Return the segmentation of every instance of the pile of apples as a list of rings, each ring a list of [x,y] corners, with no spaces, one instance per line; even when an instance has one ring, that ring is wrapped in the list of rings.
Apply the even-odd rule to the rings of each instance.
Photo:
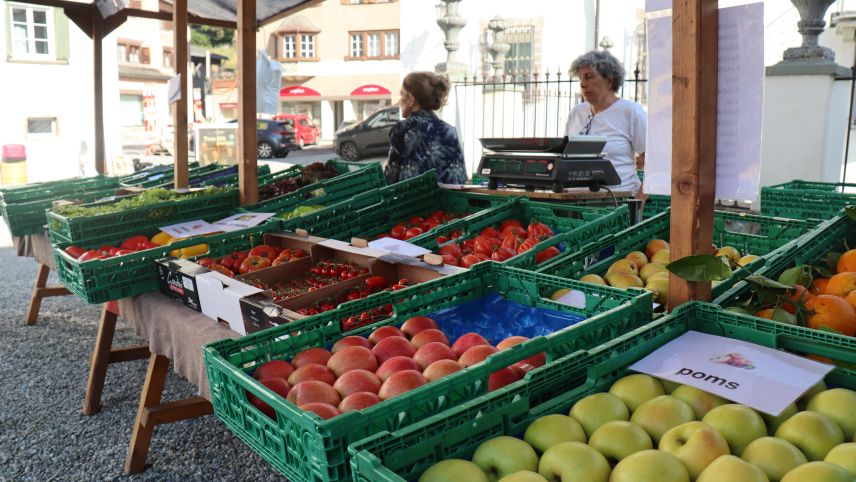
[[[121,243],[118,247],[109,245],[105,245],[95,249],[86,249],[75,245],[71,245],[65,248],[64,251],[79,262],[84,262],[97,259],[105,259],[124,255],[159,247],[170,243],[173,239],[165,233],[161,232],[150,239],[146,236],[132,236]]]
[[[274,301],[281,301],[296,297],[309,292],[369,273],[368,268],[352,263],[345,263],[333,260],[320,260],[301,277],[269,283],[253,277],[248,277],[243,281],[260,289],[272,291]],[[388,284],[388,281],[380,276],[380,280],[376,280],[371,284]],[[245,265],[252,255],[242,262],[241,268],[243,271]],[[254,269],[241,274],[248,274],[258,269]],[[266,265],[271,266],[268,260]]]
[[[426,217],[416,216],[411,217],[405,221],[399,222],[391,229],[389,233],[381,233],[375,239],[390,237],[401,240],[407,240],[420,235],[436,227],[467,215],[466,213],[461,214],[449,213],[440,210],[433,212]],[[460,237],[460,231],[456,234]]]
[[[436,240],[441,246],[436,253],[442,256],[445,264],[468,268],[473,265],[484,261],[493,260],[501,262],[531,249],[540,242],[553,236],[553,232],[548,226],[534,219],[524,228],[523,223],[515,219],[506,219],[497,227],[490,226],[481,230],[477,236],[460,241],[460,236],[454,237],[455,241],[441,237]],[[559,249],[554,246],[543,250],[536,255],[536,262],[539,264],[560,254]]]
[[[433,319],[423,316],[415,316],[404,322],[400,329],[394,326],[379,327],[366,338],[359,336],[347,336],[336,342],[329,351],[323,348],[310,348],[295,355],[290,361],[273,360],[260,365],[252,374],[260,383],[303,410],[312,412],[325,419],[356,410],[360,410],[402,394],[455,372],[482,362],[490,355],[527,340],[525,337],[511,336],[493,348],[484,337],[476,333],[463,334],[452,345]],[[542,353],[495,372],[489,376],[489,390],[495,390],[520,379],[527,372],[546,363],[546,356]],[[271,418],[275,418],[275,410],[248,392],[249,401]]]
[[[828,389],[822,381],[777,417],[761,414],[744,405],[735,404],[717,396],[687,385],[680,385],[641,374],[633,374],[617,380],[606,393],[597,393],[582,398],[573,405],[568,415],[558,414],[546,415],[533,421],[520,438],[503,435],[484,442],[474,452],[472,460],[448,459],[432,465],[419,477],[419,482],[438,482],[451,480],[517,482],[754,482],[852,482],[856,479],[856,391],[840,388]]]
[[[308,256],[305,250],[298,248],[281,248],[263,244],[254,247],[247,251],[236,251],[219,258],[204,257],[196,261],[197,264],[231,277],[248,274],[263,269],[285,263]]]

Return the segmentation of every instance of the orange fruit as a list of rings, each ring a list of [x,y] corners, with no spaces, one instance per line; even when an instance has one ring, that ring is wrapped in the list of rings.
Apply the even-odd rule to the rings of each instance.
[[[792,314],[795,314],[799,305],[804,305],[810,298],[814,297],[803,285],[796,284],[793,289],[786,291],[786,298],[782,304],[781,308],[786,311]]]
[[[809,289],[809,293],[816,295],[825,294],[825,289],[829,281],[829,278],[815,278],[812,283],[812,285]]]
[[[767,308],[759,311],[754,314],[755,316],[783,323],[795,325],[797,321],[794,315],[781,308]]]
[[[664,249],[669,248],[669,243],[662,239],[653,239],[648,241],[645,248],[645,253],[650,260],[657,251]]]
[[[807,326],[814,329],[819,329],[824,326],[830,328],[847,336],[852,336],[856,335],[856,310],[846,301],[842,298],[836,296],[824,294],[811,299],[806,303],[806,307],[809,312],[809,316],[807,320]]]
[[[836,267],[837,273],[856,272],[856,249],[851,249],[840,256],[837,262]]]
[[[855,289],[856,289],[856,272],[842,272],[835,275],[830,278],[823,292],[825,294],[837,296],[842,298]]]
[[[856,311],[856,290],[849,292],[844,298],[846,302],[847,301]]]

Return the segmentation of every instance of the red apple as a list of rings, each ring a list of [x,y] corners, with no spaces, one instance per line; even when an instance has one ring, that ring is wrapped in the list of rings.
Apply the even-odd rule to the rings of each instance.
[[[322,403],[312,402],[314,403],[301,404],[298,408],[305,411],[314,413],[323,419],[329,419],[342,414],[337,407],[326,403]]]
[[[366,338],[359,336],[348,336],[339,340],[333,345],[332,349],[332,353],[334,354],[343,348],[350,346],[362,346],[366,348],[371,349],[372,345]]]
[[[378,343],[383,339],[389,337],[395,336],[402,337],[406,336],[397,327],[391,326],[385,326],[379,328],[370,334],[367,340],[374,345]]]
[[[439,327],[433,319],[425,316],[414,316],[404,322],[400,330],[408,337],[411,338],[418,333],[427,329],[438,329]]]
[[[452,360],[457,360],[457,357],[450,347],[440,342],[431,342],[424,345],[417,350],[413,357],[423,370],[436,361],[445,359]]]
[[[443,360],[438,360],[432,363],[424,370],[423,374],[429,382],[431,382],[455,372],[464,369],[457,361],[448,359],[441,359]]]
[[[397,356],[389,359],[382,363],[375,373],[380,379],[381,381],[385,381],[393,374],[400,371],[411,370],[421,371],[422,369],[420,365],[410,357]]]
[[[521,379],[521,375],[517,371],[510,367],[506,367],[492,373],[489,378],[489,391],[492,391],[496,390]]]
[[[315,364],[326,365],[332,354],[325,349],[315,347],[317,348],[311,348],[301,351],[292,358],[291,363],[297,368],[307,364]]]
[[[261,379],[260,383],[274,392],[283,398],[287,397],[291,388],[287,382],[281,378],[277,377]],[[256,407],[271,419],[275,419],[275,413],[274,409],[257,397],[249,392],[247,392],[248,400]]]
[[[463,335],[457,339],[451,347],[453,352],[459,357],[471,347],[481,345],[490,345],[488,341],[482,336],[476,333],[471,332]]]
[[[400,356],[411,357],[415,354],[416,350],[406,338],[399,337],[388,337],[381,340],[372,348],[372,353],[376,356],[379,363],[382,363],[393,357]]]
[[[472,347],[462,354],[458,361],[465,368],[482,362],[489,356],[499,351],[495,347],[488,345],[477,345]]]
[[[380,398],[375,393],[365,392],[358,392],[350,395],[343,399],[338,408],[343,413],[359,410],[366,408],[380,402]]]
[[[428,383],[426,379],[419,371],[413,370],[406,370],[395,373],[384,382],[378,394],[380,400],[386,400]]]
[[[294,385],[288,394],[287,399],[290,402],[298,406],[313,402],[326,403],[336,406],[341,402],[341,397],[331,385],[317,380],[310,380]]]
[[[353,393],[362,392],[366,392],[377,393],[380,389],[382,382],[378,376],[371,372],[364,370],[352,370],[345,373],[335,381],[333,388],[344,398]]]
[[[281,360],[271,360],[258,367],[253,373],[253,377],[259,380],[268,378],[279,377],[286,381],[293,372],[294,372],[295,368],[291,363]]]
[[[288,381],[290,385],[294,386],[302,382],[313,380],[323,382],[332,385],[336,379],[336,375],[330,369],[323,365],[315,364],[308,364],[298,368],[289,376]]]
[[[450,344],[445,334],[440,329],[426,329],[413,336],[411,342],[416,349],[430,342],[439,342],[449,346]]]
[[[360,369],[372,372],[376,371],[378,367],[378,361],[372,351],[367,348],[360,346],[352,346],[343,348],[333,355],[327,363],[327,367],[333,371],[336,376],[341,376],[348,371]]]

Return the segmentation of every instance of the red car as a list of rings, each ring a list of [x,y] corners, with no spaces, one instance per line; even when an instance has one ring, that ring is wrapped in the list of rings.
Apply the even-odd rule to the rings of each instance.
[[[291,121],[295,129],[296,142],[301,149],[307,144],[314,145],[318,143],[320,138],[320,129],[310,117],[304,113],[299,114],[279,114],[273,117],[277,120],[283,120],[287,119]]]

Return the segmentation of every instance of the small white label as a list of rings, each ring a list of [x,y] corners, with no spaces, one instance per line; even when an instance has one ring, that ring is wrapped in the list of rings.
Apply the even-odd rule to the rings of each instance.
[[[182,278],[182,283],[185,289],[190,291],[194,291],[194,285],[193,281],[190,277],[184,276]]]
[[[578,290],[572,290],[555,300],[556,302],[567,305],[572,307],[581,309],[585,309],[586,305],[586,299],[585,295],[582,291]]]
[[[489,175],[491,173],[491,169],[489,168],[483,168],[481,172],[482,174]]]

